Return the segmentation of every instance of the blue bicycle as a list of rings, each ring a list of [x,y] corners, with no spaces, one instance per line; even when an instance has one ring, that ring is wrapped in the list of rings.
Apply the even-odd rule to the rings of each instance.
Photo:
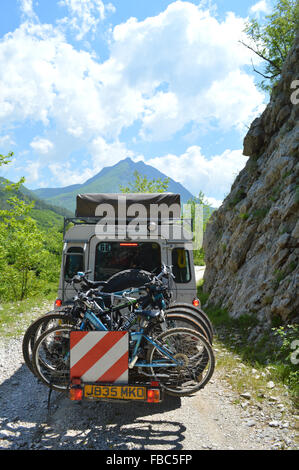
[[[165,320],[163,310],[159,309],[153,310],[148,310],[144,308],[135,308],[127,318],[122,329],[129,332],[129,358],[128,365],[129,371],[145,376],[153,380],[158,380],[165,392],[172,395],[181,396],[189,395],[204,387],[213,374],[215,363],[213,351],[211,346],[207,339],[194,328],[169,328],[156,336],[152,335],[154,327]],[[35,343],[32,355],[32,363],[36,376],[45,384],[56,391],[67,391],[70,384],[69,372],[70,364],[70,335],[72,331],[84,331],[88,329],[100,331],[110,331],[103,319],[93,311],[94,303],[87,297],[82,297],[86,310],[79,326],[69,325],[57,326],[46,331],[39,337]]]

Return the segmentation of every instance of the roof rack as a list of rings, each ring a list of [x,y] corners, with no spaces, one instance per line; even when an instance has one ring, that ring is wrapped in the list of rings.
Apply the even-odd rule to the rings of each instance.
[[[183,225],[186,223],[193,232],[193,219],[184,217],[166,219],[162,218],[140,218],[136,219],[136,217],[128,217],[124,219],[107,219],[105,216],[105,223],[117,226],[127,225],[131,222],[135,220],[142,225],[146,225],[153,222],[159,226],[164,225],[173,225],[176,223]],[[68,226],[71,222],[75,225],[85,225],[83,224],[92,225],[96,225],[104,217],[98,217],[95,216],[91,217],[64,217],[64,224],[63,235],[64,237]]]

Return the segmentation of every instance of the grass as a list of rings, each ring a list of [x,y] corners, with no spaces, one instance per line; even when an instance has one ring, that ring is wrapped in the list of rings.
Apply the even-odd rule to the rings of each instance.
[[[36,318],[45,313],[48,309],[49,306],[51,310],[56,297],[55,293],[52,290],[48,295],[42,294],[19,301],[9,302],[2,302],[0,305],[0,336],[8,338],[18,336],[24,333],[26,326],[30,324]]]
[[[203,266],[205,265],[204,254],[202,247],[200,250],[194,250],[193,255],[194,264],[199,266]]]
[[[253,219],[254,219],[260,222],[261,221],[263,220],[269,211],[269,210],[268,206],[267,208],[262,208],[254,210],[251,215],[252,215]]]
[[[246,212],[244,213],[240,213],[239,216],[242,220],[247,220],[249,218],[249,214]]]
[[[236,319],[230,317],[227,309],[215,305],[204,307],[210,295],[202,291],[203,281],[198,284],[198,296],[213,325],[215,332],[215,340],[212,345],[216,350],[217,368],[221,376],[225,378],[238,393],[248,391],[256,401],[262,400],[269,392],[267,385],[269,381],[274,381],[275,387],[271,392],[272,396],[278,395],[280,400],[288,390],[294,407],[298,409],[299,405],[299,374],[298,367],[290,361],[291,341],[298,336],[298,329],[294,328],[291,332],[281,326],[270,331],[262,332],[255,341],[248,341],[249,336],[253,329],[259,325],[258,319],[253,315],[243,315]]]

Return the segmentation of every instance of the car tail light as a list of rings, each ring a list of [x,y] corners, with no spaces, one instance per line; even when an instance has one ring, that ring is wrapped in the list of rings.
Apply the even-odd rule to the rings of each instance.
[[[83,396],[83,390],[81,387],[81,379],[79,378],[73,377],[71,381],[71,385],[69,397],[72,400],[82,400]]]
[[[129,247],[130,246],[134,246],[134,247],[138,246],[138,243],[120,243],[120,246],[125,246]]]
[[[194,298],[192,302],[193,306],[198,307],[202,306],[200,304],[200,300],[196,298]]]
[[[62,305],[62,300],[60,299],[56,299],[55,304],[57,307],[61,307]]]
[[[156,403],[160,402],[160,390],[158,389],[148,389],[147,392],[147,402],[152,403]]]
[[[82,400],[83,396],[83,392],[82,388],[71,388],[69,398],[72,400]]]

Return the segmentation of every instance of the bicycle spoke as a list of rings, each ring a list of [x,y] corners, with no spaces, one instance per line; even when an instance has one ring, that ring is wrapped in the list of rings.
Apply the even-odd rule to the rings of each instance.
[[[47,331],[39,337],[35,345],[33,353],[33,364],[35,369],[36,375],[40,378],[42,382],[56,390],[60,391],[67,389],[69,385],[70,349],[70,332],[75,330],[74,328],[66,326],[56,327]]]
[[[167,331],[159,336],[157,340],[161,346],[172,353],[174,360],[178,362],[177,366],[151,367],[152,372],[160,381],[166,392],[176,395],[187,395],[193,393],[203,387],[209,381],[214,369],[214,357],[212,349],[206,339],[194,330],[183,328],[175,328]],[[151,364],[158,363],[167,356],[155,346],[149,352],[148,359]]]

